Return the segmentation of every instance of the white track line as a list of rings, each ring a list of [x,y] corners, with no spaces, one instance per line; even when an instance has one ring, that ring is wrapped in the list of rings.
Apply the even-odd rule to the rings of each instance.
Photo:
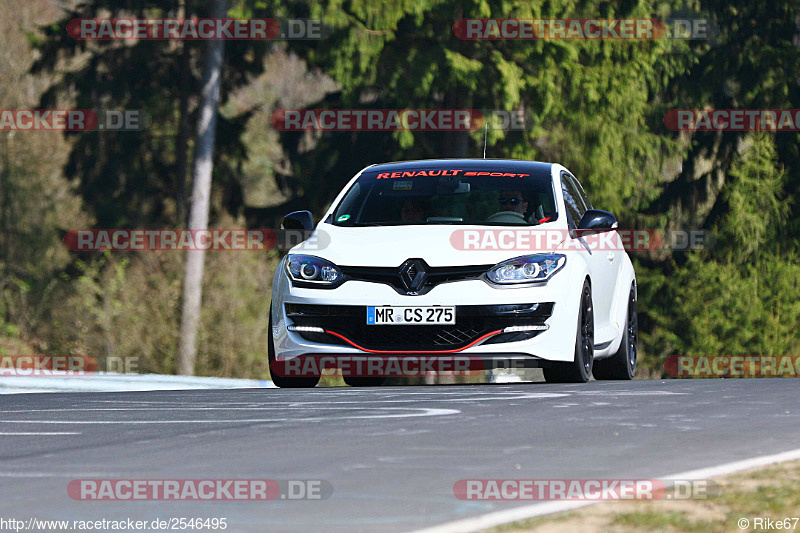
[[[66,435],[81,435],[81,432],[0,432],[0,436],[19,436],[17,435],[26,436],[43,436]]]
[[[56,425],[124,425],[147,424],[220,424],[294,422],[299,422],[339,420],[410,418],[460,414],[460,410],[441,408],[422,408],[378,407],[373,410],[389,411],[387,410],[418,411],[405,413],[337,416],[335,418],[327,417],[268,418],[246,419],[209,419],[187,420],[162,420],[158,419],[150,420],[26,420],[0,420],[1,424],[33,424]]]
[[[501,511],[497,511],[478,516],[450,522],[417,531],[413,533],[464,533],[475,532],[509,523],[545,515],[572,510],[603,502],[595,501],[552,501],[544,503],[539,503]],[[706,479],[782,462],[800,459],[800,448],[785,452],[752,458],[711,467],[693,470],[658,478],[665,481]]]

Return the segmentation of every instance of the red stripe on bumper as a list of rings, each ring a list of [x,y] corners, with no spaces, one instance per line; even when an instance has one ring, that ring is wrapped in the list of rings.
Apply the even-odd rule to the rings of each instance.
[[[396,350],[374,350],[365,348],[360,346],[344,336],[333,331],[327,330],[324,332],[338,337],[357,349],[370,353],[380,353],[384,354],[401,353],[427,354],[448,353],[457,353],[469,348],[489,337],[493,336],[502,332],[502,330],[498,330],[485,334],[462,348],[446,350],[419,350],[413,351],[404,350],[400,351]]]

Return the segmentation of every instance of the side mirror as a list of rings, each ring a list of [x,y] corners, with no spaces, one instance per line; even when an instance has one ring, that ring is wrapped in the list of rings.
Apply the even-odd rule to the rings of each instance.
[[[606,211],[591,209],[586,211],[581,220],[578,227],[579,230],[607,231],[613,230],[618,228],[618,222],[614,214]]]
[[[281,224],[281,229],[286,230],[304,230],[309,231],[313,230],[313,218],[310,211],[296,211],[285,215]]]

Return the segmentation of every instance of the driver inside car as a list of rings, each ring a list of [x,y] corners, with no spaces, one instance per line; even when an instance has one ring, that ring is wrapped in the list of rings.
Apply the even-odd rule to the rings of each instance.
[[[518,190],[511,190],[507,191],[500,191],[498,198],[500,211],[490,216],[486,221],[491,222],[513,224],[527,224],[528,222],[525,217],[528,207],[528,202],[524,200],[522,192]]]
[[[404,202],[401,208],[401,220],[405,222],[420,222],[425,221],[427,217],[426,212],[428,211],[426,203],[422,198],[407,198]]]

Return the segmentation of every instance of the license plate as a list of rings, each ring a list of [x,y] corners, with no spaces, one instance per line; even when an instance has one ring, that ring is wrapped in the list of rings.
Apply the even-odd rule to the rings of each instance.
[[[455,306],[406,307],[380,306],[381,307],[369,306],[367,309],[367,325],[455,325]]]

